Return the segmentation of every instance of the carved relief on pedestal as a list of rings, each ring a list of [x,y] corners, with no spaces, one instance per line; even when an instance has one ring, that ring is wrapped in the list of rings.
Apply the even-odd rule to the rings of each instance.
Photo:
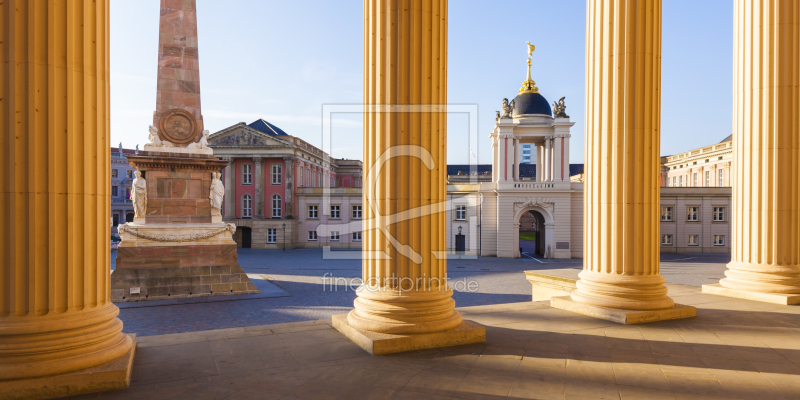
[[[530,198],[518,198],[514,199],[513,207],[515,216],[520,210],[531,207],[538,207],[543,209],[550,213],[552,218],[554,210],[554,200],[550,198],[536,197]]]
[[[185,145],[197,141],[196,128],[197,130],[197,123],[195,117],[187,111],[180,109],[173,109],[165,112],[159,123],[159,131],[163,140],[167,140],[174,144]]]

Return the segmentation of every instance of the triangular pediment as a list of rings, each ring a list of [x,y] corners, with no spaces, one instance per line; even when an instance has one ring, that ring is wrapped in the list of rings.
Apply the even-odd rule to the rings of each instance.
[[[258,131],[245,125],[240,124],[216,133],[210,136],[208,140],[209,146],[213,147],[222,146],[251,147],[284,146],[289,145],[289,143]]]

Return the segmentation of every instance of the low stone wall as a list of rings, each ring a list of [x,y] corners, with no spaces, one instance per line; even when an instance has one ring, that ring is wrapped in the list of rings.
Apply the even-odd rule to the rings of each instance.
[[[525,271],[527,280],[532,284],[532,301],[549,301],[552,297],[559,296],[568,296],[572,290],[576,289],[576,279],[540,273],[532,271]]]

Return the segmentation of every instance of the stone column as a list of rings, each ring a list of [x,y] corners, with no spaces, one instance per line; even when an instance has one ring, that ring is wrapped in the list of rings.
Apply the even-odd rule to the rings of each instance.
[[[544,154],[544,170],[545,174],[544,178],[545,182],[552,182],[552,142],[550,138],[545,139]]]
[[[224,200],[224,219],[231,219],[235,218],[235,206],[236,200],[234,199],[235,171],[235,158],[231,157],[225,157],[224,160],[229,163],[225,169],[225,175],[224,177],[225,181],[224,185],[225,189]]]
[[[552,161],[553,166],[551,176],[552,174],[552,181],[561,182],[562,173],[562,169],[561,150],[562,152],[561,142],[560,138],[555,138],[551,139],[552,143],[553,163]]]
[[[447,1],[365,0],[365,100],[369,112],[365,114],[364,148],[366,176],[363,193],[363,285],[359,288],[354,310],[347,315],[334,316],[333,325],[368,351],[377,354],[484,341],[486,329],[462,320],[455,306],[446,278],[446,145]]]
[[[284,200],[284,218],[291,216],[294,216],[294,189],[295,185],[294,178],[294,174],[295,164],[293,156],[284,156],[284,164],[285,172],[284,176],[285,180],[283,184],[285,189]],[[271,211],[267,214],[271,218]],[[269,198],[268,201],[272,201]],[[271,203],[269,207],[271,209]]]
[[[784,304],[800,304],[800,165],[797,161],[800,157],[800,91],[800,4],[794,1],[762,0],[739,0],[735,2],[734,75],[734,108],[733,141],[734,161],[732,211],[730,216],[732,223],[731,261],[720,285],[704,285],[703,292]]]
[[[253,157],[254,165],[254,187],[255,195],[254,208],[255,210],[254,217],[262,219],[264,218],[264,185],[265,181],[264,172],[264,159],[261,157]]]
[[[543,182],[544,180],[543,161],[542,163],[543,155],[543,143],[537,143],[536,146],[536,182]]]
[[[521,150],[520,139],[514,139],[514,175],[515,181],[520,181],[520,172],[519,168],[521,160],[522,155]]]
[[[0,167],[4,174],[0,182],[0,362],[0,397],[17,398],[51,397],[127,386],[133,357],[132,337],[122,333],[123,323],[117,318],[119,310],[110,300],[109,276],[110,197],[109,60],[109,5],[107,0],[69,2],[7,1],[0,4],[0,77],[0,118],[4,127],[0,132]],[[94,373],[73,373],[94,366]]]
[[[589,0],[587,6],[587,72],[585,145],[586,175],[584,202],[584,268],[574,290],[569,297],[556,297],[551,300],[553,306],[623,323],[644,322],[695,316],[694,307],[676,306],[668,295],[665,280],[659,273],[659,158],[661,29],[661,0]]]

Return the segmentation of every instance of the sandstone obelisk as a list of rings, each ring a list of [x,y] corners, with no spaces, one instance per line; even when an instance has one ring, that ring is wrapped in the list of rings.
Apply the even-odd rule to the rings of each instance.
[[[156,111],[154,113],[153,125],[164,135],[161,139],[177,143],[190,139],[187,143],[199,141],[204,126],[201,110],[198,42],[196,8],[196,0],[185,0],[177,1],[161,0],[159,28],[157,89]],[[195,126],[193,132],[186,132],[185,137],[174,132],[172,125],[185,122],[184,116],[176,116],[170,112],[177,109],[186,111],[194,117]]]
[[[199,67],[196,10],[196,0],[161,0],[159,28],[157,102],[153,125],[150,129],[150,140],[140,155],[128,156],[128,161],[137,171],[131,188],[135,214],[134,221],[119,228],[122,240],[117,252],[116,269],[111,278],[112,298],[116,302],[255,293],[259,292],[238,264],[236,245],[232,238],[236,225],[222,223],[221,209],[224,189],[218,172],[227,165],[226,161],[216,158],[207,143],[208,131],[204,130],[200,104]]]

